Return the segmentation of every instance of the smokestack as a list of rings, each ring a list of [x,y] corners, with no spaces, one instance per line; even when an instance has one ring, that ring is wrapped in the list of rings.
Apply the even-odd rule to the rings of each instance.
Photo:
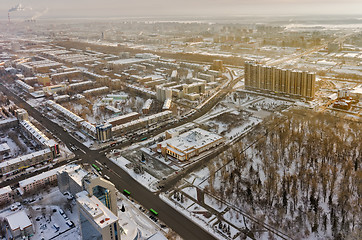
[[[8,21],[10,24],[10,12],[8,12]]]

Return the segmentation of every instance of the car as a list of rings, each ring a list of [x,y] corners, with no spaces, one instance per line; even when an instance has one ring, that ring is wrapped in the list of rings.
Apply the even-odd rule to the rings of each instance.
[[[62,215],[66,214],[65,213],[62,209],[59,209],[59,213]]]
[[[15,211],[19,209],[20,208],[16,205],[15,204],[11,205],[10,209],[11,211]]]
[[[105,178],[108,180],[110,180],[110,177],[106,175],[104,175],[104,179]]]
[[[56,224],[53,224],[53,227],[57,230],[55,231],[59,231],[60,227]]]
[[[66,224],[70,227],[74,227],[74,223],[72,221],[68,220],[67,219]]]

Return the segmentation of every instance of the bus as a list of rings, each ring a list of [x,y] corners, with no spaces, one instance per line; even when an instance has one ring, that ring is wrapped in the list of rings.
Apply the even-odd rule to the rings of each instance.
[[[102,170],[97,166],[95,164],[91,164],[93,165],[91,166],[99,172]]]
[[[150,211],[150,212],[156,216],[158,215],[158,212],[157,212],[151,208]]]
[[[140,140],[143,141],[147,140],[147,137],[144,137]]]
[[[130,196],[131,193],[125,189],[123,191],[124,194]]]

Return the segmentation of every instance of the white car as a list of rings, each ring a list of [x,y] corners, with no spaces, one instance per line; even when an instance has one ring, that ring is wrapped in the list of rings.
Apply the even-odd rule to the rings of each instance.
[[[110,180],[110,177],[106,175],[104,175],[104,179],[105,178],[108,180]]]

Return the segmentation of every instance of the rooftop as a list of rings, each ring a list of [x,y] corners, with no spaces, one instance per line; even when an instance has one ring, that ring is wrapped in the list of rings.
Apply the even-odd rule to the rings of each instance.
[[[88,197],[88,193],[87,191],[83,191],[76,194],[77,200],[77,202],[88,215],[93,218],[95,223],[101,228],[104,228],[112,224],[117,221],[118,221],[118,217],[113,214],[107,207],[94,196]]]
[[[22,230],[30,226],[32,226],[32,224],[29,218],[25,212],[26,211],[20,211],[6,217],[7,220],[11,229],[14,230],[18,229],[20,228]]]
[[[87,174],[88,176],[88,172],[82,168],[81,167],[81,166],[75,164],[72,164],[68,165],[64,166],[66,167],[59,168],[58,173],[67,172],[70,178],[74,181],[80,186],[82,186],[82,180]]]
[[[0,163],[0,168],[11,165],[15,164],[19,162],[25,161],[34,157],[43,155],[51,153],[50,149],[46,149],[38,151],[32,153],[15,158]]]
[[[44,172],[35,176],[25,179],[24,180],[19,182],[19,186],[22,187],[24,187],[30,184],[38,181],[41,180],[45,179],[49,177],[57,174],[57,171],[62,167],[54,169]]]
[[[12,192],[12,190],[10,186],[7,186],[0,189],[0,195],[7,194]]]
[[[195,128],[195,129],[189,131],[182,134],[177,137],[172,138],[165,141],[163,142],[167,144],[167,145],[176,149],[183,152],[189,151],[191,149],[197,149],[207,145],[216,141],[222,139],[222,137],[218,135],[199,128]]]
[[[10,148],[7,143],[1,143],[0,146],[0,152],[10,151]]]

